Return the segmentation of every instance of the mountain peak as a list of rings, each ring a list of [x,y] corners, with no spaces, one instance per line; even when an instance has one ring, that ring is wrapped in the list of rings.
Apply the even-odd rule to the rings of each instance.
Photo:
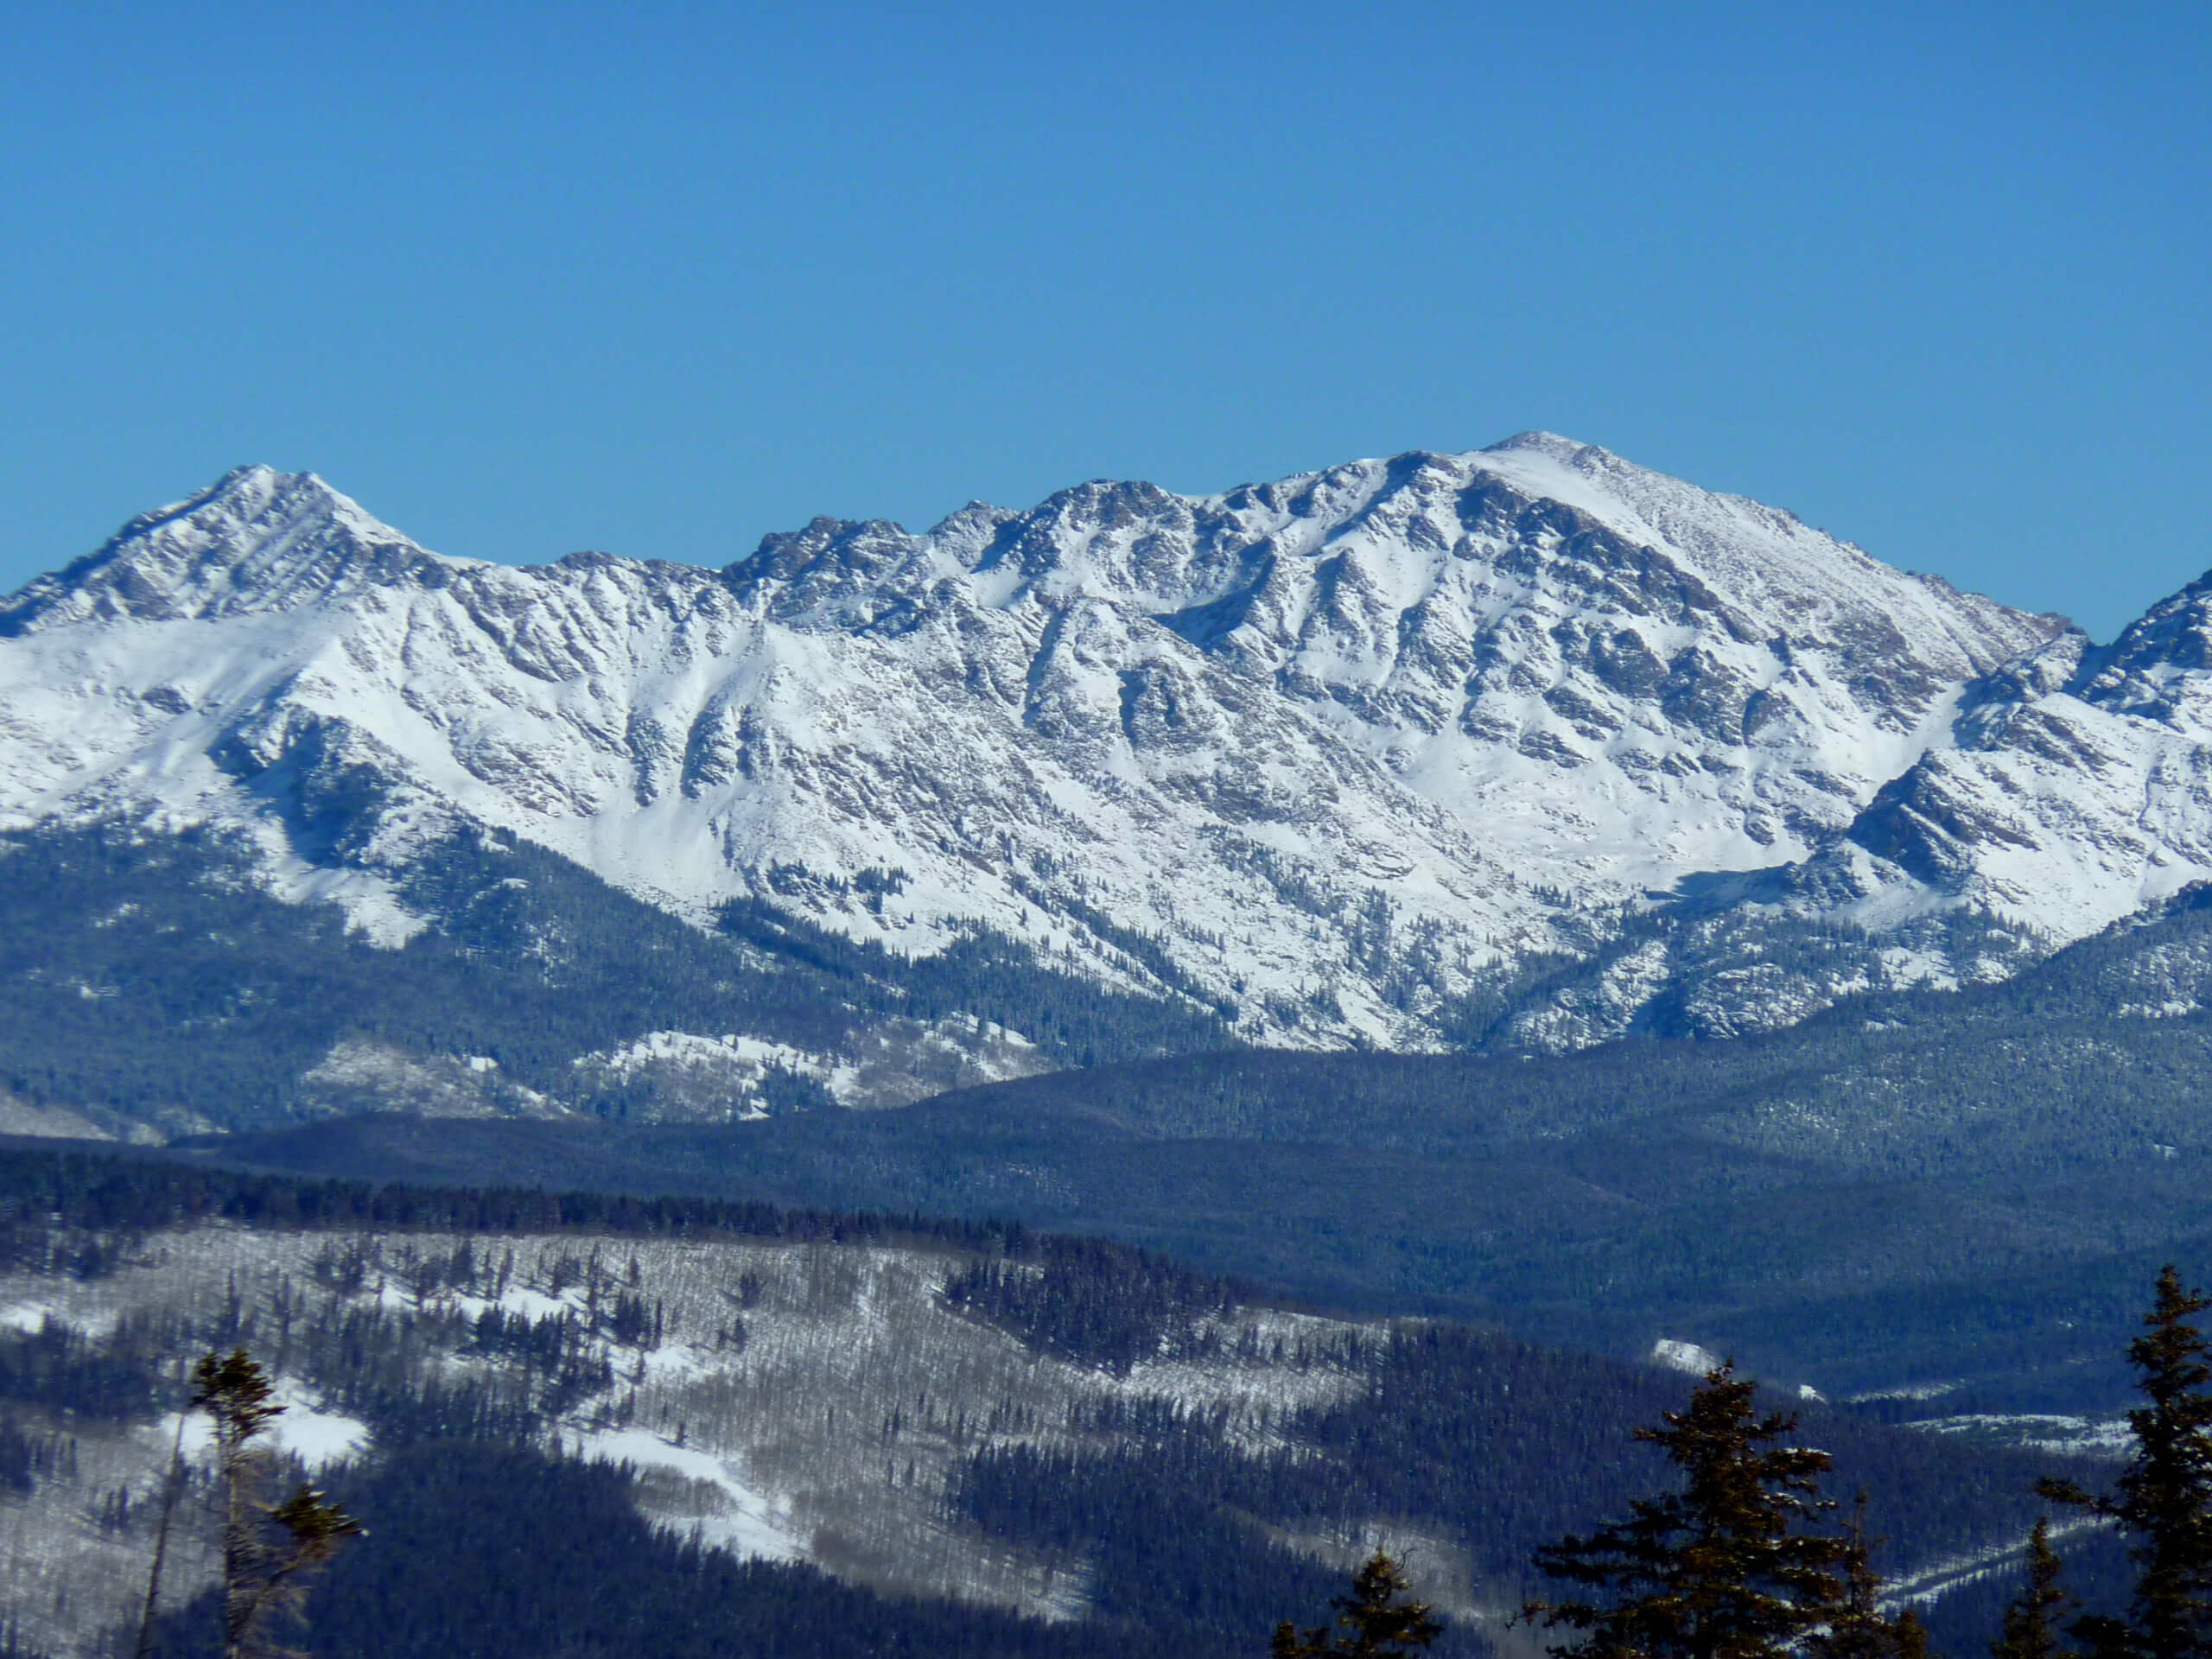
[[[1897,630],[1925,642],[1950,632],[1977,658],[1991,635],[2011,635],[2017,614],[1982,595],[1961,593],[1939,579],[1893,569],[1853,544],[1807,524],[1797,514],[1744,496],[1719,493],[1630,461],[1604,448],[1544,431],[1524,432],[1468,457],[1470,462],[1527,493],[1573,507],[1634,544],[1652,549],[1748,611],[1798,613],[1808,605],[1832,620],[1852,614],[1879,633]],[[2044,639],[2063,630],[2060,619],[2030,620]]]
[[[1531,429],[1514,435],[1484,448],[1479,454],[1491,454],[1521,453],[1541,454],[1560,460],[1573,460],[1587,454],[1617,462],[1620,458],[1598,446],[1544,429]]]
[[[435,557],[311,473],[283,473],[261,463],[235,467],[194,495],[133,518],[99,550],[0,600],[0,635],[94,620],[166,620],[289,607],[321,596],[343,582]]]
[[[2212,572],[2207,573],[2159,602],[2122,631],[2110,645],[2087,654],[2071,689],[2087,702],[2156,717],[2171,717],[2177,698],[2196,692],[2199,677],[2212,667]]]
[[[232,468],[207,486],[182,499],[146,512],[130,521],[91,558],[97,561],[146,539],[163,526],[181,522],[253,524],[266,519],[274,510],[290,520],[330,514],[341,505],[359,513],[361,510],[312,473],[284,474],[264,463],[246,463]]]
[[[264,500],[288,484],[302,483],[328,488],[317,475],[310,473],[286,474],[263,462],[247,462],[233,467],[190,500],[200,502],[219,498],[257,499]]]

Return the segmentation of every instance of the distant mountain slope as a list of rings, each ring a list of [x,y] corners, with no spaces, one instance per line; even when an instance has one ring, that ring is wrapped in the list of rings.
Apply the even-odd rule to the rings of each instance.
[[[1619,932],[1621,906],[1696,876],[1772,868],[1828,854],[1948,733],[1992,671],[2075,639],[2062,625],[1895,570],[1770,508],[1703,492],[1560,438],[1533,434],[1475,454],[1408,454],[1198,499],[1134,484],[1085,484],[1020,514],[974,505],[927,533],[820,519],[718,572],[588,554],[523,570],[429,554],[312,477],[244,468],[193,499],[135,521],[99,552],[0,601],[0,823],[25,828],[104,817],[238,826],[257,840],[266,879],[285,895],[334,897],[378,938],[396,944],[432,920],[401,897],[412,861],[476,827],[522,836],[694,921],[745,900],[906,955],[933,955],[980,926],[1072,973],[1232,1020],[1240,1035],[1270,1042],[1432,1046],[1488,1030],[1531,964],[1585,955]],[[1871,950],[1808,995],[1955,970],[1940,953]],[[1895,881],[1885,864],[1839,902]],[[1792,913],[1833,907],[1803,888]]]
[[[2158,604],[2105,649],[2065,635],[1978,685],[1956,721],[1953,744],[1929,753],[1882,791],[1842,843],[1816,859],[1803,885],[1860,888],[1870,895],[1860,908],[1878,911],[1886,893],[1909,888],[2031,919],[2058,938],[2074,938],[2212,874],[2212,576]]]
[[[2122,1390],[2114,1344],[2087,1333],[2124,1325],[2163,1259],[2212,1268],[2212,1133],[2202,1081],[2212,1070],[2212,895],[2201,888],[1993,985],[1859,998],[1786,1029],[1721,1043],[1630,1040],[1554,1057],[1235,1052],[1068,1071],[952,1093],[896,1113],[812,1112],[728,1128],[356,1119],[207,1144],[200,1153],[289,1169],[404,1180],[489,1181],[519,1170],[550,1184],[924,1210],[1098,1232],[1344,1305],[1493,1319],[1530,1336],[1642,1352],[1658,1336],[1681,1337],[1834,1393],[1940,1385],[1996,1388],[2011,1408],[2116,1404]]]
[[[423,846],[392,881],[395,898],[430,920],[400,949],[375,949],[327,906],[283,904],[256,887],[252,849],[215,831],[167,834],[101,824],[0,835],[0,1131],[151,1135],[257,1128],[353,1109],[398,1109],[439,1116],[568,1116],[719,1122],[810,1106],[894,1107],[949,1088],[1039,1071],[1221,1046],[1229,1037],[1217,1017],[1044,966],[1011,940],[975,936],[915,963],[741,906],[705,931],[652,908],[541,848],[471,832]]]

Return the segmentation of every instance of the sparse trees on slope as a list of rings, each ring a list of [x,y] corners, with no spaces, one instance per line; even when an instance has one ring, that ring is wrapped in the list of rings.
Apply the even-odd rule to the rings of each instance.
[[[1397,1659],[1426,1649],[1441,1631],[1429,1605],[1409,1599],[1409,1581],[1389,1555],[1379,1551],[1357,1571],[1351,1596],[1332,1599],[1342,1633],[1332,1636],[1331,1627],[1312,1627],[1301,1632],[1288,1620],[1279,1624],[1271,1641],[1271,1659]]]
[[[1794,1415],[1753,1414],[1754,1384],[1725,1364],[1708,1374],[1683,1411],[1665,1413],[1664,1427],[1636,1430],[1636,1439],[1658,1445],[1686,1478],[1682,1491],[1632,1502],[1629,1519],[1540,1548],[1535,1564],[1547,1573],[1596,1592],[1589,1599],[1529,1602],[1523,1615],[1549,1628],[1566,1627],[1580,1634],[1548,1649],[1561,1659],[1764,1659],[1825,1632],[1841,1651],[1898,1653],[1900,1631],[1881,1620],[1872,1604],[1877,1584],[1849,1537],[1816,1529],[1836,1506],[1819,1495],[1819,1479],[1832,1465],[1825,1451],[1777,1443],[1796,1427]]]
[[[2086,1617],[2073,1627],[2095,1659],[2204,1659],[2212,1655],[2212,1345],[2192,1319],[2212,1305],[2201,1291],[2184,1288],[2172,1263],[2162,1270],[2143,1334],[2127,1350],[2147,1403],[2128,1414],[2137,1449],[2111,1494],[2092,1495],[2070,1481],[2044,1481],[2042,1495],[2113,1523],[2131,1536],[2129,1555],[2139,1570],[2127,1620]]]
[[[267,1620],[280,1609],[295,1606],[305,1592],[305,1579],[363,1530],[344,1510],[304,1484],[283,1503],[270,1507],[257,1495],[266,1471],[267,1450],[255,1443],[284,1409],[262,1368],[240,1347],[224,1357],[210,1352],[200,1360],[194,1371],[193,1408],[207,1410],[213,1422],[215,1452],[223,1497],[224,1659],[251,1659],[251,1656],[276,1652],[266,1642]]]

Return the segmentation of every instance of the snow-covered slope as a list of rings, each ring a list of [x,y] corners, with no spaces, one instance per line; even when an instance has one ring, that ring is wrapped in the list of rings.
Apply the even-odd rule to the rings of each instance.
[[[1858,894],[1847,908],[1878,919],[1900,906],[1970,903],[2063,941],[2083,936],[2212,874],[2212,576],[2158,604],[2107,649],[2090,648],[2079,635],[2063,636],[1980,686],[1956,722],[1954,745],[1929,753],[1881,792],[1840,846],[1823,855],[1806,874],[1807,883],[1830,899]]]
[[[528,1445],[557,1440],[570,1459],[630,1464],[640,1477],[626,1492],[652,1522],[740,1557],[811,1560],[830,1573],[906,1595],[931,1594],[1066,1620],[1088,1611],[1088,1573],[954,1519],[948,1503],[972,1456],[990,1448],[1113,1442],[1113,1433],[1071,1432],[1122,1404],[1177,1399],[1208,1409],[1208,1432],[1235,1446],[1260,1440],[1274,1417],[1353,1394],[1359,1378],[1346,1364],[1307,1363],[1301,1345],[1373,1344],[1376,1329],[1271,1310],[1224,1309],[1211,1359],[1147,1358],[1121,1374],[1027,1350],[1015,1336],[947,1305],[940,1287],[962,1262],[946,1251],[605,1238],[251,1232],[215,1228],[160,1232],[167,1255],[140,1249],[102,1274],[62,1279],[10,1262],[0,1275],[0,1339],[46,1331],[48,1352],[82,1351],[160,1309],[181,1351],[220,1319],[226,1286],[266,1334],[279,1319],[295,1336],[281,1346],[251,1322],[242,1337],[268,1358],[284,1409],[270,1438],[309,1471],[379,1445],[377,1429],[332,1402],[370,1391],[311,1355],[304,1333],[349,1323],[359,1351],[383,1359],[379,1405],[399,1391],[498,1393]],[[6,1423],[15,1444],[70,1448],[13,1483],[0,1510],[0,1593],[14,1633],[54,1656],[104,1656],[137,1626],[177,1416],[119,1421],[97,1407],[65,1412],[12,1401]],[[207,1505],[178,1505],[164,1560],[163,1602],[173,1608],[205,1592],[220,1569]],[[541,1363],[483,1335],[512,1321],[519,1332],[561,1325],[569,1363],[556,1389]],[[425,1262],[449,1263],[469,1251],[469,1282],[422,1290]],[[618,1333],[608,1314],[619,1298],[636,1298],[646,1330]],[[191,1417],[182,1450],[188,1464],[205,1465],[204,1419]]]
[[[433,837],[470,822],[525,836],[686,916],[755,896],[855,936],[926,954],[981,924],[1084,973],[1234,1005],[1248,1034],[1271,1040],[1433,1042],[1441,1014],[1482,976],[1538,952],[1584,950],[1611,909],[1696,875],[1845,860],[1821,889],[1855,906],[1927,873],[1881,836],[1910,793],[2017,755],[2050,696],[2005,726],[1999,704],[2084,650],[2065,625],[1893,569],[1777,511],[1707,492],[1541,433],[1471,454],[1402,454],[1203,499],[1096,481],[1018,513],[974,504],[922,536],[888,524],[817,520],[718,571],[588,553],[523,569],[432,555],[314,478],[245,467],[192,499],[135,521],[99,552],[0,603],[0,824],[117,813],[243,824],[259,836],[281,890],[338,897],[387,940],[416,925],[380,882]],[[2162,720],[2123,645],[2065,707],[2106,730],[2149,731]],[[2150,845],[2108,855],[2117,896]],[[1974,867],[1986,883],[2036,884],[2042,870]],[[2107,800],[2066,795],[2101,823]]]

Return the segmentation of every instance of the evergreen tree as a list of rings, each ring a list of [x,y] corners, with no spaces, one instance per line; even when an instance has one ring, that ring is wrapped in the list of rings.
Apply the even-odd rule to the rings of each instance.
[[[2096,1659],[2206,1659],[2212,1655],[2212,1346],[2192,1319],[2212,1305],[2202,1291],[2183,1289],[2176,1267],[2169,1263],[2160,1273],[2152,1307],[2144,1317],[2145,1332],[2127,1350],[2147,1404],[2128,1414],[2136,1452],[2111,1494],[2092,1495],[2070,1481],[2045,1480],[2037,1489],[2047,1498],[2079,1508],[2131,1535],[2129,1554],[2139,1570],[2127,1620],[2085,1617],[2072,1628]]]
[[[304,1578],[332,1558],[342,1543],[363,1531],[344,1510],[304,1484],[281,1505],[264,1505],[257,1497],[267,1460],[266,1448],[255,1444],[286,1408],[275,1401],[273,1388],[261,1367],[240,1347],[224,1357],[210,1352],[194,1368],[192,1408],[207,1410],[213,1422],[218,1472],[224,1489],[223,1553],[225,1659],[242,1659],[271,1651],[264,1639],[268,1617],[281,1608],[296,1606],[305,1591]]]
[[[1429,1605],[1406,1599],[1411,1586],[1401,1569],[1380,1550],[1356,1574],[1351,1595],[1331,1600],[1338,1615],[1336,1624],[1347,1633],[1333,1637],[1329,1627],[1313,1627],[1301,1633],[1289,1620],[1278,1625],[1271,1642],[1271,1659],[1396,1659],[1427,1649],[1441,1631]]]
[[[2048,1519],[2038,1518],[2029,1540],[2026,1588],[2005,1611],[2000,1637],[1992,1644],[1993,1659],[2067,1659],[2068,1651],[2061,1643],[2057,1620],[2078,1601],[2058,1584],[2062,1562],[2050,1544]]]
[[[1600,1600],[1530,1601],[1523,1615],[1552,1629],[1563,1625],[1584,1634],[1548,1651],[1560,1659],[1765,1659],[1822,1630],[1849,1611],[1849,1539],[1813,1529],[1835,1506],[1819,1496],[1818,1478],[1832,1468],[1827,1452],[1774,1442],[1796,1428],[1795,1416],[1753,1414],[1754,1382],[1735,1378],[1732,1362],[1709,1372],[1684,1411],[1664,1413],[1665,1427],[1637,1429],[1636,1439],[1659,1446],[1686,1476],[1684,1491],[1631,1503],[1630,1519],[1540,1548],[1535,1562],[1547,1574],[1608,1593]]]
[[[1879,1600],[1883,1580],[1872,1564],[1872,1549],[1880,1540],[1869,1541],[1864,1525],[1868,1497],[1862,1490],[1845,1529],[1841,1599],[1825,1626],[1808,1637],[1803,1648],[1815,1659],[1924,1659],[1928,1637],[1915,1612],[1909,1607],[1894,1621],[1882,1614]]]

